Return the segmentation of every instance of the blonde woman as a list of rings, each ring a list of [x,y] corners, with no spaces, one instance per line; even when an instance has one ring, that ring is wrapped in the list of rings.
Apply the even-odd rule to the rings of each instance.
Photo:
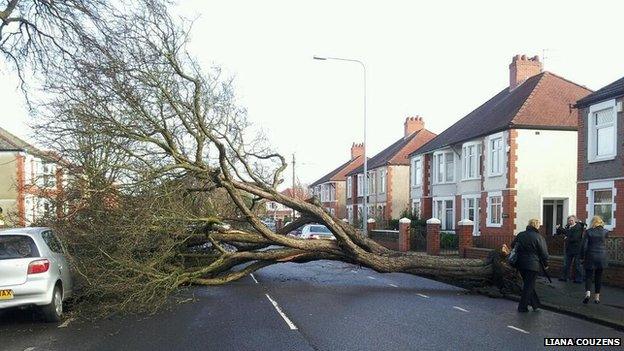
[[[604,222],[601,216],[594,216],[591,221],[590,228],[586,232],[583,238],[582,251],[582,256],[584,260],[585,276],[585,296],[582,303],[586,304],[590,301],[592,277],[593,275],[595,292],[594,301],[596,304],[600,303],[600,294],[603,268],[606,268],[608,263],[605,244],[605,240],[608,236],[608,231],[604,227]]]
[[[535,312],[541,304],[535,290],[535,281],[542,264],[545,270],[548,266],[548,255],[547,246],[544,238],[539,234],[538,230],[540,223],[538,219],[531,219],[528,224],[525,231],[518,234],[511,244],[512,248],[516,246],[517,258],[516,268],[519,270],[523,280],[523,287],[520,301],[518,307],[518,312],[528,312],[528,305],[530,304]]]

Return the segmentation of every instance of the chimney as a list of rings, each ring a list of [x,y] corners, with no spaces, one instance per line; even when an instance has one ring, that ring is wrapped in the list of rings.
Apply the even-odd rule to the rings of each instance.
[[[364,154],[364,147],[363,143],[353,143],[351,149],[351,160],[352,160]]]
[[[414,133],[423,129],[424,129],[424,122],[422,118],[423,117],[416,116],[414,117],[407,117],[404,123],[404,137],[406,137]]]
[[[529,59],[526,55],[517,55],[513,57],[512,61],[509,66],[510,80],[509,90],[511,91],[521,84],[527,79],[542,72],[543,68],[542,64],[539,59],[537,55]]]

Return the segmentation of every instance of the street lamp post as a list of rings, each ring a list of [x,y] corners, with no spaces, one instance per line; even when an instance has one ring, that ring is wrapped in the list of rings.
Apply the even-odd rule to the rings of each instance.
[[[364,115],[364,124],[363,133],[364,135],[363,140],[364,147],[363,156],[364,160],[363,167],[363,171],[364,175],[363,180],[363,190],[362,231],[364,236],[367,236],[367,186],[368,178],[367,171],[367,166],[366,147],[367,149],[366,138],[367,133],[366,130],[366,69],[365,65],[362,61],[354,59],[341,58],[333,57],[324,57],[314,56],[313,58],[316,60],[334,60],[351,62],[358,63],[362,67],[363,73],[363,93]],[[356,211],[357,214],[357,208]]]

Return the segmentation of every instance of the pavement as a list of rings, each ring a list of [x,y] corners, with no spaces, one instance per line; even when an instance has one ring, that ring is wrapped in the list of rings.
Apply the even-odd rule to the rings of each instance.
[[[106,319],[94,323],[78,320],[58,325],[44,324],[24,315],[0,315],[0,349],[9,351],[62,350],[373,350],[526,350],[544,349],[544,338],[611,337],[624,341],[624,332],[569,315],[546,310],[519,314],[513,301],[471,294],[460,288],[416,276],[398,273],[382,274],[363,268],[339,262],[319,261],[304,264],[287,263],[268,267],[238,281],[222,286],[193,288],[186,292],[195,297],[193,302],[172,305],[155,315]],[[546,347],[549,351],[558,348]]]
[[[584,283],[578,284],[570,281],[566,282],[558,281],[555,277],[550,283],[546,278],[540,277],[536,286],[536,290],[544,307],[555,311],[572,315],[619,329],[624,331],[624,289],[620,288],[607,286],[603,285],[601,289],[601,304],[593,304],[593,293],[592,298],[588,304],[582,304],[585,291]]]

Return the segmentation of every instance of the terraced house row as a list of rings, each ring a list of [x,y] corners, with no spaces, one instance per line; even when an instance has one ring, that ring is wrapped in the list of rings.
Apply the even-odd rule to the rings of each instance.
[[[624,194],[624,136],[624,123],[618,123],[618,113],[621,120],[624,91],[624,78],[594,93],[587,88],[558,75],[544,70],[539,58],[516,54],[509,65],[509,85],[438,135],[424,129],[424,119],[417,117],[407,118],[404,124],[404,136],[368,160],[368,173],[365,178],[361,164],[346,173],[344,198],[336,201],[335,213],[357,225],[362,212],[363,182],[368,181],[367,210],[370,217],[380,219],[398,218],[403,211],[409,210],[421,218],[439,218],[443,230],[453,231],[460,220],[469,219],[474,222],[474,235],[512,235],[522,230],[530,218],[540,218],[543,224],[543,234],[552,234],[557,224],[564,224],[568,215],[577,214],[580,219],[587,220],[594,214],[603,214],[610,228],[615,228],[617,221],[624,223],[624,211],[618,211],[618,206],[624,209],[624,196],[617,196],[618,192]],[[319,183],[339,171],[335,170],[313,184],[318,187]]]

